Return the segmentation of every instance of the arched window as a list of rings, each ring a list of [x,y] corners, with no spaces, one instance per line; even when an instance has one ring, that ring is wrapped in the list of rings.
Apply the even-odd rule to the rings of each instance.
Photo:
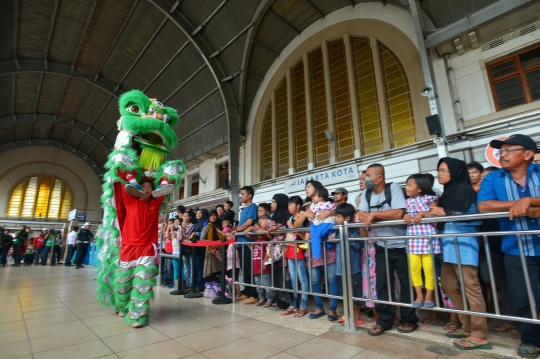
[[[73,204],[73,193],[70,187],[62,180],[52,175],[40,175],[38,176],[30,176],[20,181],[13,189],[9,198],[7,214],[8,217],[67,220],[69,212],[72,208]]]
[[[272,96],[261,103],[265,110],[261,117],[259,151],[261,167],[260,180],[266,180],[290,174],[290,170],[297,172],[351,159],[411,144],[417,142],[417,132],[409,83],[405,70],[399,59],[390,48],[373,36],[343,36],[331,39],[307,52],[290,66],[275,74],[276,81],[270,89]]]

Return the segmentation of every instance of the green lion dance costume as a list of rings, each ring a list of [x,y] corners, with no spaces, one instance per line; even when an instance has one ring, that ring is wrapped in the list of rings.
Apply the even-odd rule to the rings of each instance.
[[[141,327],[147,324],[150,307],[149,302],[153,297],[153,288],[158,270],[155,260],[155,252],[154,245],[157,241],[159,212],[168,197],[180,184],[182,174],[186,172],[184,164],[180,160],[165,161],[166,155],[177,145],[178,139],[172,128],[179,120],[176,110],[164,106],[155,99],[150,99],[139,90],[132,90],[122,95],[119,100],[119,108],[121,116],[118,122],[119,133],[116,140],[114,149],[108,158],[101,199],[104,212],[103,221],[97,232],[97,245],[101,247],[98,256],[101,266],[98,276],[98,300],[104,305],[113,306],[119,315],[134,327]]]

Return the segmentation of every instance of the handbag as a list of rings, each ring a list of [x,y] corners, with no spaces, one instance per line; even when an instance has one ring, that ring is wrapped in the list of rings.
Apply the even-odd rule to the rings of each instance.
[[[182,255],[191,256],[192,254],[192,248],[189,246],[182,244],[181,247],[181,253]]]
[[[264,263],[264,265],[268,265],[272,263],[272,262],[276,262],[282,259],[283,257],[283,244],[281,243],[279,244],[275,244],[271,245],[269,244],[266,249],[266,255],[268,258]]]

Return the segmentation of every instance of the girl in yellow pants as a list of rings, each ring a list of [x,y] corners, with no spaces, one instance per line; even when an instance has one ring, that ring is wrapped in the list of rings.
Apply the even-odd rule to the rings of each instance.
[[[415,308],[425,307],[430,308],[434,308],[434,282],[433,265],[431,255],[431,251],[436,254],[441,252],[441,247],[438,239],[421,238],[422,235],[436,234],[436,228],[434,223],[421,223],[421,218],[433,216],[429,213],[430,204],[437,204],[438,199],[432,189],[430,180],[425,174],[416,174],[411,176],[407,179],[405,191],[409,197],[406,201],[406,214],[404,217],[405,222],[408,223],[407,231],[407,235],[414,236],[419,236],[408,240],[408,248],[412,283],[415,288],[416,294],[416,300],[412,303]],[[425,300],[422,288],[424,284],[427,291]],[[422,270],[424,270],[425,284],[422,278]]]

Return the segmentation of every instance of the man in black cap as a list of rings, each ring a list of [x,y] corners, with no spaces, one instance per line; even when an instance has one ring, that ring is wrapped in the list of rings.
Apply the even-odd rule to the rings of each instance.
[[[347,203],[348,197],[348,190],[343,187],[337,187],[335,191],[331,193],[334,199],[334,204],[335,202],[336,206],[340,204]]]
[[[537,149],[536,143],[528,135],[516,134],[506,138],[491,141],[490,145],[496,149],[500,149],[500,156],[501,170],[492,172],[484,177],[478,195],[478,208],[480,212],[492,212],[509,211],[509,218],[499,218],[500,230],[505,231],[521,231],[530,230],[540,232],[540,166],[532,163],[533,157]],[[532,313],[532,307],[540,308],[540,234],[520,236],[524,253],[532,294],[536,299],[536,303],[529,302],[523,268],[521,264],[520,251],[517,237],[513,235],[503,236],[502,247],[504,257],[509,297],[515,316],[534,319]],[[529,323],[516,322],[517,329],[521,335],[521,344],[518,349],[518,355],[529,358],[536,358],[540,352],[540,326]]]
[[[6,266],[9,249],[11,248],[13,240],[13,238],[4,227],[0,227],[0,256],[1,254],[0,264],[5,267]]]
[[[77,268],[75,269],[84,268],[83,262],[87,254],[88,248],[90,244],[94,237],[91,231],[91,222],[86,222],[83,227],[79,232],[76,239],[77,247],[77,254],[75,263]]]

